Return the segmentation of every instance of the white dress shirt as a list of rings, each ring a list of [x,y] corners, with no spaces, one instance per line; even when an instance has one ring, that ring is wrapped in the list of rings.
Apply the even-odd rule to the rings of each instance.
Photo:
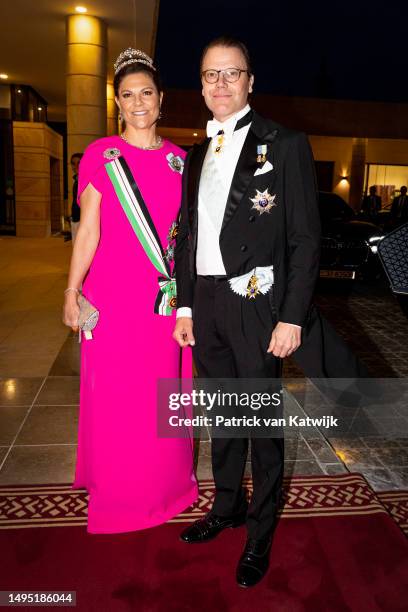
[[[198,275],[226,275],[219,244],[219,238],[226,205],[234,173],[242,148],[250,127],[250,123],[238,130],[234,131],[237,122],[251,110],[248,103],[244,108],[224,122],[220,122],[214,119],[207,122],[207,135],[211,138],[203,165],[200,179],[198,201],[198,225],[196,267]],[[192,313],[191,308],[185,307],[177,309],[177,318],[184,316],[191,317]],[[223,140],[220,153],[214,153],[219,141],[217,135],[220,130],[224,131]]]
[[[214,119],[207,122],[207,135],[211,138],[203,165],[200,179],[198,199],[198,229],[197,240],[196,269],[198,275],[225,275],[226,271],[223,262],[219,242],[220,233],[229,192],[236,167],[242,148],[250,127],[250,123],[235,131],[235,127],[238,121],[250,111],[248,103],[244,108],[224,122],[220,122]],[[180,307],[176,314],[177,318],[184,317],[192,317],[192,309],[188,307]],[[224,131],[220,153],[216,153],[215,149],[219,144],[217,135],[220,130]]]
[[[198,199],[198,227],[196,265],[197,275],[225,275],[226,271],[222,259],[219,240],[224,214],[233,177],[244,142],[250,128],[249,124],[234,132],[237,121],[247,114],[250,109],[249,104],[235,115],[222,123],[215,120],[208,122],[207,129],[208,135],[212,136],[203,165],[200,180]],[[224,131],[220,153],[215,152],[218,142],[217,134],[220,129]]]

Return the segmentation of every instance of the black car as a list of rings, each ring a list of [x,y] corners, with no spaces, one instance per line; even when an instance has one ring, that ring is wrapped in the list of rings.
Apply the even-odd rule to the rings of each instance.
[[[337,194],[325,192],[319,192],[319,206],[322,228],[320,271],[320,278],[367,279],[373,279],[381,274],[381,267],[377,253],[377,247],[384,234],[382,229],[370,222],[359,220],[352,208]]]

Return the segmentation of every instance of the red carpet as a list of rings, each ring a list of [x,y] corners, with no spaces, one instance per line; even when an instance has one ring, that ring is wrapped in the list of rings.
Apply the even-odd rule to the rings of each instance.
[[[65,487],[4,487],[0,489],[0,546],[2,562],[0,573],[0,590],[77,590],[77,610],[90,611],[184,612],[193,611],[240,612],[251,608],[257,612],[395,612],[405,610],[408,597],[408,547],[406,539],[362,476],[358,475],[294,477],[287,488],[286,504],[274,538],[270,570],[262,583],[251,590],[239,589],[234,580],[235,567],[245,540],[245,529],[227,530],[211,543],[199,545],[186,545],[178,540],[178,534],[184,523],[206,511],[213,492],[211,481],[201,482],[201,498],[197,505],[171,523],[141,532],[111,536],[88,535],[84,527],[72,524],[83,521],[87,501]]]
[[[387,510],[390,515],[408,537],[408,491],[387,491],[385,492],[379,492],[376,494],[378,498]]]

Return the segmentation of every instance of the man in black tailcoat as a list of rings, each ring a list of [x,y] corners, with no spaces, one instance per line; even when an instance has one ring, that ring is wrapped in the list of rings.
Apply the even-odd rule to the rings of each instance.
[[[177,239],[176,260],[178,311],[174,337],[182,347],[192,345],[198,375],[202,378],[280,378],[282,359],[298,350],[302,342],[302,329],[310,317],[312,296],[318,272],[320,243],[320,227],[313,157],[306,136],[260,116],[248,106],[248,96],[252,91],[254,79],[247,49],[240,41],[224,37],[211,42],[204,51],[201,64],[201,76],[204,100],[215,118],[208,123],[206,140],[190,152],[184,169],[184,189],[181,218]],[[254,488],[251,503],[247,504],[241,484],[248,450],[248,438],[212,438],[212,464],[216,489],[214,504],[210,513],[183,531],[181,538],[188,543],[204,542],[215,537],[225,528],[247,524],[248,539],[237,569],[237,581],[242,586],[253,586],[265,576],[281,492],[283,472],[283,438],[255,438],[251,440],[252,475]]]

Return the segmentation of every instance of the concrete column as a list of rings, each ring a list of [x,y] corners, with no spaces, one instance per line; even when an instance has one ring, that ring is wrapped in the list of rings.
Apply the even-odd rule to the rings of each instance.
[[[91,142],[106,135],[107,119],[107,94],[106,90],[107,76],[107,39],[106,24],[98,18],[86,15],[71,15],[67,17],[66,28],[67,65],[66,78],[67,102],[67,132],[68,164],[72,154],[76,152],[83,152],[87,145]],[[69,166],[69,192],[72,187],[72,178]],[[69,207],[71,198],[70,192],[69,199]]]
[[[112,82],[108,82],[107,85],[107,136],[118,134],[118,110],[115,101],[114,87]]]
[[[353,138],[352,152],[351,167],[349,204],[356,210],[360,209],[364,185],[365,165],[366,161],[367,139],[365,138]]]

